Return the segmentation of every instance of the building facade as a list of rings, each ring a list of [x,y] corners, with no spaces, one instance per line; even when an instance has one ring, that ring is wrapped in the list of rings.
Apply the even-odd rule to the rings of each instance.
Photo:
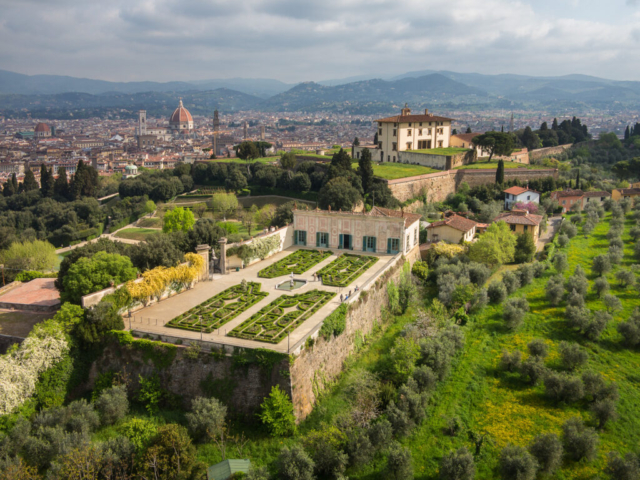
[[[381,254],[395,254],[408,252],[419,244],[419,225],[420,215],[382,208],[376,206],[369,212],[356,213],[352,212],[339,212],[328,210],[294,210],[294,245],[349,250],[356,252],[367,252]]]
[[[540,215],[531,214],[527,211],[514,209],[513,211],[503,213],[494,219],[494,222],[503,221],[508,224],[512,232],[519,234],[530,233],[533,237],[534,242],[537,244],[540,232],[540,225],[543,217]]]
[[[539,204],[540,198],[540,193],[527,188],[515,186],[507,189],[503,191],[505,195],[505,209],[510,211],[515,203],[527,203],[531,202]]]
[[[427,226],[427,241],[435,243],[442,241],[449,243],[458,244],[462,242],[471,242],[476,234],[477,222],[458,215],[454,214],[442,220],[434,222]]]

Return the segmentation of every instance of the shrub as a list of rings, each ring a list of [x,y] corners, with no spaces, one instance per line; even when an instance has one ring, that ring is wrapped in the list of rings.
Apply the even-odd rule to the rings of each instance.
[[[505,304],[503,310],[503,318],[507,327],[512,330],[515,330],[521,326],[524,320],[525,315],[529,310],[529,304],[525,298],[521,297],[522,298],[510,298]]]
[[[548,347],[544,340],[540,339],[534,339],[528,343],[527,347],[530,354],[532,356],[542,359],[546,358],[548,354]]]
[[[492,303],[497,304],[502,303],[506,299],[507,295],[507,291],[503,283],[498,281],[494,281],[488,286],[487,292],[489,299]]]
[[[612,265],[616,265],[620,264],[623,258],[623,249],[616,246],[613,246],[608,248],[608,254],[610,261]]]
[[[591,406],[591,410],[594,416],[595,420],[597,420],[599,429],[603,429],[608,421],[616,421],[618,414],[617,416],[616,406],[615,402],[611,399],[605,399],[597,401]]]
[[[573,224],[568,222],[563,222],[563,223],[560,229],[560,233],[565,235],[569,238],[574,238],[577,233],[577,229],[576,225]]]
[[[636,280],[634,273],[629,270],[623,269],[616,272],[615,276],[621,288],[626,288],[635,284]]]
[[[491,270],[485,265],[478,263],[473,262],[469,264],[468,273],[469,279],[473,284],[479,287],[483,286],[491,275]]]
[[[437,376],[439,380],[443,379],[449,374],[452,353],[452,349],[445,343],[436,338],[427,338],[420,341],[420,343],[422,362],[432,370]]]
[[[420,392],[427,392],[429,393],[434,391],[436,386],[437,381],[437,377],[431,368],[425,365],[423,365],[415,368],[412,374],[412,377],[415,381],[417,385]]]
[[[534,480],[536,473],[536,462],[532,455],[525,449],[519,446],[508,445],[502,449],[500,454],[499,465],[501,476],[503,480]]]
[[[568,268],[568,264],[567,257],[564,253],[556,253],[553,258],[553,262],[555,270],[559,273],[563,272]]]
[[[340,478],[345,471],[348,461],[348,455],[341,451],[341,446],[345,440],[344,435],[336,426],[326,426],[321,430],[315,430],[309,433],[304,440],[305,451],[309,454],[315,466],[314,471],[322,477]]]
[[[523,287],[530,284],[534,277],[534,272],[532,266],[528,265],[522,265],[515,271],[518,276],[520,284]]]
[[[401,437],[407,435],[415,425],[411,419],[408,413],[397,406],[394,401],[391,401],[388,406],[386,412],[387,417],[392,427],[394,433],[396,437]]]
[[[526,232],[517,236],[516,248],[514,258],[515,263],[525,263],[530,262],[533,258],[536,252],[537,247],[534,241],[533,235],[530,232]]]
[[[599,441],[598,436],[594,429],[585,426],[582,419],[577,417],[573,417],[566,421],[562,426],[563,434],[563,444],[566,454],[573,460],[578,461],[584,458],[590,460],[594,458],[596,454]]]
[[[568,278],[565,286],[568,293],[574,290],[584,297],[587,293],[588,289],[588,281],[585,273],[581,266],[577,265],[574,271],[574,274]]]
[[[608,312],[613,313],[617,312],[622,310],[622,304],[619,298],[614,295],[610,294],[605,294],[603,300]]]
[[[375,449],[373,446],[367,431],[363,430],[357,430],[349,436],[346,446],[346,450],[349,457],[350,464],[354,466],[359,466],[367,464],[370,462],[375,454]]]
[[[565,316],[567,323],[570,328],[576,328],[582,332],[586,330],[590,323],[590,311],[582,306],[568,305],[565,311]]]
[[[412,338],[402,337],[398,337],[395,342],[390,352],[390,356],[392,361],[396,377],[401,381],[405,381],[407,377],[411,374],[420,355],[420,347]]]
[[[155,373],[147,377],[139,376],[139,381],[140,389],[137,396],[137,400],[144,405],[150,415],[154,415],[158,413],[160,405],[164,398],[165,394],[161,387],[159,377],[157,373]]]
[[[559,234],[557,240],[558,245],[562,248],[566,247],[570,242],[570,241],[569,237],[565,234]]]
[[[574,370],[584,365],[588,360],[588,353],[581,348],[577,343],[562,341],[560,344],[558,349],[560,354],[562,366],[568,370]]]
[[[605,311],[596,311],[591,319],[583,330],[584,335],[589,339],[593,341],[599,339],[601,335],[606,328],[608,324],[612,318],[610,314]]]
[[[102,391],[96,402],[96,409],[98,410],[103,425],[111,425],[115,423],[126,416],[128,412],[129,406],[126,389],[125,385],[118,385]]]
[[[513,293],[521,287],[519,277],[515,273],[510,271],[505,271],[502,278],[502,283],[503,283],[509,295]]]
[[[347,304],[343,303],[333,312],[325,318],[319,333],[322,337],[328,340],[335,336],[336,337],[340,335],[346,328],[346,324]]]
[[[429,271],[427,262],[420,261],[416,261],[413,266],[411,271],[413,275],[414,275],[420,280],[424,283],[426,283],[428,276]]]
[[[564,296],[565,291],[564,286],[564,277],[560,274],[550,277],[547,283],[545,289],[546,297],[551,305],[556,306],[560,304]]]
[[[456,451],[452,451],[445,455],[441,462],[439,475],[442,480],[473,480],[475,477],[475,465],[473,457],[466,447],[462,447]]]
[[[193,401],[191,411],[185,415],[188,428],[194,438],[199,439],[211,439],[219,437],[224,427],[227,409],[220,401],[215,398],[196,397]]]
[[[313,461],[300,445],[295,444],[290,447],[283,447],[276,461],[276,466],[278,473],[278,478],[285,480],[314,480],[313,470],[315,466]]]
[[[520,351],[516,350],[510,353],[504,349],[501,359],[500,364],[501,368],[507,371],[512,372],[519,370],[521,364],[521,360],[522,356]]]
[[[526,378],[528,378],[528,380],[531,385],[535,385],[539,383],[547,374],[547,369],[544,364],[540,357],[531,356],[524,362],[523,362],[520,368],[521,375]]]
[[[296,431],[296,426],[292,403],[287,394],[277,385],[272,387],[269,397],[265,398],[261,406],[261,411],[258,416],[273,436],[286,436],[291,435]]]
[[[398,443],[394,443],[391,447],[387,459],[387,465],[385,473],[385,478],[400,480],[403,480],[413,478],[413,469],[410,449],[403,447]]]
[[[387,447],[392,440],[393,430],[391,423],[387,419],[383,419],[370,426],[368,433],[369,438],[374,448],[379,449],[383,449]]]
[[[530,452],[536,460],[539,467],[540,472],[546,475],[551,475],[560,467],[562,462],[563,448],[560,440],[556,434],[543,434],[535,437],[529,447]]]
[[[599,277],[594,281],[593,288],[594,293],[601,299],[610,289],[609,283],[605,277]]]
[[[266,466],[259,466],[251,465],[249,470],[246,475],[242,477],[242,480],[269,480],[270,477],[269,472]]]
[[[622,322],[618,325],[617,329],[619,333],[623,338],[623,342],[627,347],[634,348],[640,346],[640,310],[637,307],[627,322]]]
[[[640,476],[640,460],[637,455],[629,452],[623,458],[616,450],[609,453],[606,471],[614,480],[637,480]]]
[[[592,266],[592,272],[599,276],[606,275],[611,269],[611,263],[608,255],[602,254],[597,256],[593,259]]]
[[[489,301],[487,290],[483,288],[476,291],[473,296],[470,302],[469,311],[470,314],[475,314],[481,312],[485,308]]]
[[[548,267],[548,263],[546,262],[539,262],[535,261],[532,265],[533,274],[535,278],[540,278],[544,273]]]
[[[156,435],[157,427],[153,421],[137,417],[135,417],[118,426],[118,431],[133,444],[135,448],[139,450],[145,447],[154,436]]]
[[[456,416],[447,419],[446,421],[445,432],[450,436],[455,437],[461,432],[464,427],[464,425],[460,418]]]
[[[544,378],[545,393],[550,399],[557,403],[573,403],[580,400],[584,397],[584,387],[581,379],[577,377],[572,377],[565,374],[560,374],[548,372]]]

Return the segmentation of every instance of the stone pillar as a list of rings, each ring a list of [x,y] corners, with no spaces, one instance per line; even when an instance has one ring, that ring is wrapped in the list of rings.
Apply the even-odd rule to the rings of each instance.
[[[219,239],[220,251],[220,259],[219,263],[221,272],[223,275],[227,273],[226,259],[226,255],[227,239],[223,237]]]
[[[196,250],[197,254],[201,256],[204,260],[204,264],[200,276],[200,281],[208,280],[209,276],[209,258],[210,246],[206,244],[196,246]]]

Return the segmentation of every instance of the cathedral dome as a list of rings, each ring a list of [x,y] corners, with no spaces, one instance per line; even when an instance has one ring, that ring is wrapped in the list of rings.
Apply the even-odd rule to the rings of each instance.
[[[193,119],[189,111],[184,107],[181,99],[179,105],[170,118],[170,124],[178,124],[188,122],[193,122]]]
[[[35,128],[35,132],[41,133],[50,132],[51,130],[51,128],[45,123],[38,123]]]

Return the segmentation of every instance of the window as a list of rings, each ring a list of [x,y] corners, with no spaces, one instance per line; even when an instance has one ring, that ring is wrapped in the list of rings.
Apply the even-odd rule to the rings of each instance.
[[[294,244],[297,245],[306,246],[306,231],[299,230],[295,230],[297,231],[294,231]]]
[[[443,129],[441,128],[436,129],[438,130],[437,133],[439,134],[443,134]]]
[[[407,135],[410,135],[408,136],[412,135],[412,130],[410,129],[407,130]]]
[[[407,235],[406,240],[406,250],[407,252],[410,248],[410,237],[411,236]]]
[[[380,128],[379,131],[379,135],[382,135],[382,128]]]
[[[412,148],[412,142],[406,142],[406,150],[411,150]]]
[[[393,142],[392,145],[392,151],[397,151],[397,142]]]
[[[421,130],[420,128],[418,134],[420,136],[422,136],[423,132],[422,128]]]
[[[438,148],[442,148],[443,146],[443,142],[444,141],[440,140],[438,142]]]
[[[528,226],[526,225],[524,225],[523,230],[525,232],[529,231],[528,230]]]
[[[531,197],[529,194],[527,197],[527,200],[530,200],[531,198]]]
[[[390,254],[395,254],[399,253],[399,249],[400,245],[399,244],[400,240],[396,238],[389,238],[387,244],[387,253]]]
[[[397,136],[397,131],[395,128],[393,131],[393,136]]]
[[[316,237],[316,246],[319,247],[323,247],[328,248],[329,246],[329,234],[326,232],[317,232]]]
[[[397,127],[397,123],[394,123],[394,127]]]
[[[356,155],[356,159],[357,157],[359,160],[360,156],[360,152],[359,151]]]
[[[390,162],[391,161],[391,157],[389,154],[388,157],[387,161]]]
[[[383,143],[381,142],[378,143],[380,149],[382,150],[383,148]]]
[[[414,229],[414,240],[413,242],[414,246],[417,244],[418,240],[418,228]]]
[[[422,126],[422,122],[420,122],[419,124],[420,128]]]
[[[431,135],[432,133],[431,129],[427,129],[427,135]]]
[[[516,230],[516,226],[514,225],[510,225],[510,227],[511,231],[515,232]]]
[[[394,154],[393,158],[393,162],[396,162],[396,157]]]
[[[566,203],[565,199],[564,201],[563,199],[562,204],[565,205]]]
[[[408,127],[411,127],[413,125],[410,123],[408,123]]]

